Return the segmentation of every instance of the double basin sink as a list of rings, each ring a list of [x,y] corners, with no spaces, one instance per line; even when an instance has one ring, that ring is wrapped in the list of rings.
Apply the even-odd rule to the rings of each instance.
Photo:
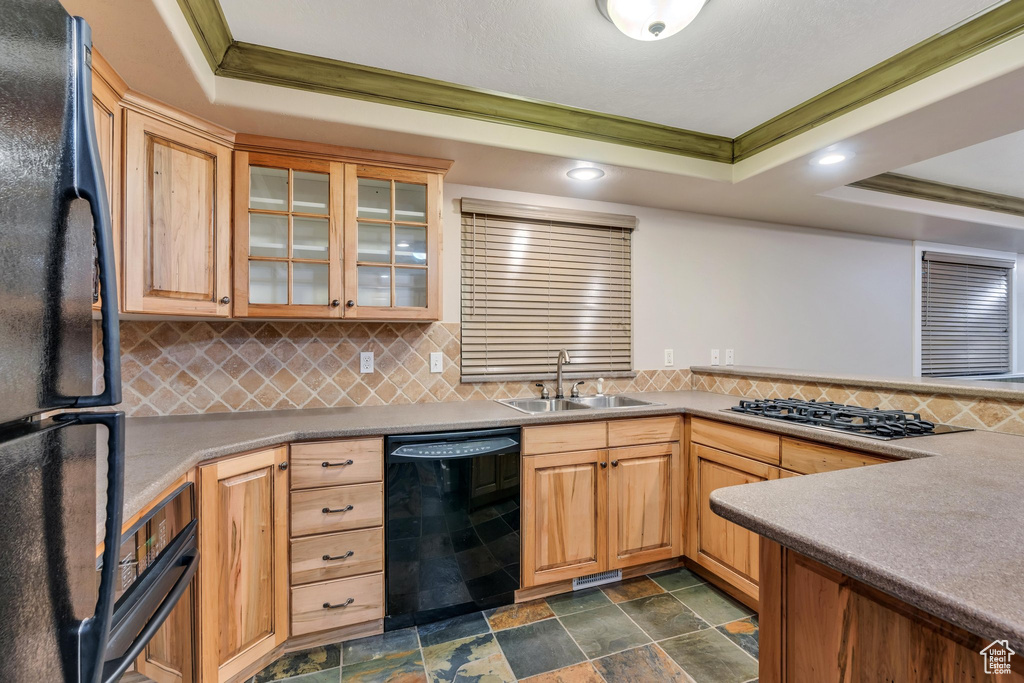
[[[593,409],[606,409],[661,405],[660,403],[642,400],[620,395],[597,395],[574,398],[567,398],[541,399],[537,398],[503,399],[498,402],[528,414]]]

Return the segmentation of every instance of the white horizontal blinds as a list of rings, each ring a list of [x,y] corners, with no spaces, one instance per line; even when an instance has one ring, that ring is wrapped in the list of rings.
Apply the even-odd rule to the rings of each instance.
[[[507,379],[546,379],[554,376],[558,351],[566,347],[573,361],[564,371],[571,374],[630,373],[632,369],[631,261],[631,229],[620,225],[635,225],[635,218],[603,214],[579,214],[580,222],[572,222],[568,211],[551,209],[552,220],[544,217],[543,207],[524,207],[520,212],[515,205],[463,200],[462,231],[462,374],[464,380]]]
[[[1015,264],[1013,260],[993,259],[925,251],[922,272],[922,374],[928,376],[984,375],[1011,372],[1010,275]]]

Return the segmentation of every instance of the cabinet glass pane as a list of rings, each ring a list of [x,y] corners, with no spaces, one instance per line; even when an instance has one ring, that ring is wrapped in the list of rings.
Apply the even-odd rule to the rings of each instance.
[[[325,264],[292,263],[292,304],[327,305],[329,296],[328,284],[329,278],[329,266]]]
[[[273,257],[287,257],[288,227],[288,220],[287,216],[259,214],[250,214],[250,228],[249,251],[250,256]]]
[[[426,254],[426,226],[395,225],[395,263],[402,264],[426,265],[427,261]]]
[[[390,224],[361,223],[357,224],[358,248],[357,261],[391,263],[391,229]]]
[[[250,166],[250,186],[249,190],[250,200],[249,208],[279,211],[288,211],[288,173],[287,169],[281,169]]]
[[[292,257],[298,259],[329,260],[329,219],[319,219],[300,217],[295,216],[293,220],[293,234]]]
[[[395,220],[404,220],[412,222],[426,222],[426,186],[397,182],[395,182]]]
[[[253,304],[287,304],[288,294],[288,264],[281,262],[271,262],[249,261],[249,302]]]
[[[358,278],[358,306],[373,306],[390,307],[391,301],[390,268],[367,266],[357,266]]]
[[[358,198],[357,217],[362,218],[371,218],[389,220],[391,216],[391,210],[390,181],[365,178],[358,178]]]
[[[295,171],[293,175],[294,189],[293,187],[292,211],[299,213],[309,213],[327,215],[329,203],[329,174]]]
[[[427,307],[427,269],[417,269],[395,268],[395,305],[407,307]]]

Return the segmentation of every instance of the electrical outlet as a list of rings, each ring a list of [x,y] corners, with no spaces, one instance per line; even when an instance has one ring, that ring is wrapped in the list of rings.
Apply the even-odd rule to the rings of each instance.
[[[373,373],[374,371],[374,356],[373,352],[360,352],[360,373],[364,374]]]
[[[664,366],[674,366],[674,355],[672,349],[664,349]]]
[[[726,349],[725,354],[725,365],[729,366],[734,365],[734,349]]]
[[[430,352],[430,373],[439,373],[443,372],[443,356],[442,352]]]
[[[716,366],[720,365],[720,356],[719,349],[711,349],[711,365]]]

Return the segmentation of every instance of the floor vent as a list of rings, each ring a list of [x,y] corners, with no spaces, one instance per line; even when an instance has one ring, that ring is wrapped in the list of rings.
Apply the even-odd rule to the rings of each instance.
[[[597,573],[573,579],[573,591],[581,590],[600,585],[616,582],[622,580],[622,574],[621,570],[608,571]]]

